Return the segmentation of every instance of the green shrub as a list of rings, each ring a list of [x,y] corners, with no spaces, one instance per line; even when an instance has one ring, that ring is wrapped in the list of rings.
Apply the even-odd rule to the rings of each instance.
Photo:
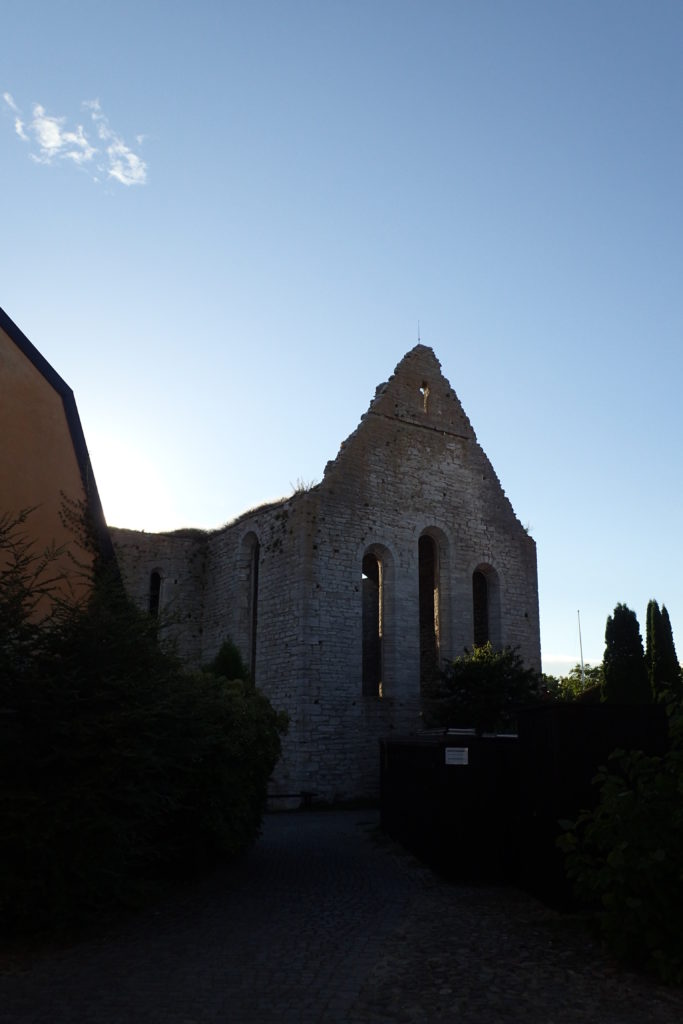
[[[567,872],[580,902],[594,911],[608,945],[622,960],[653,971],[667,982],[683,982],[683,755],[680,744],[676,742],[664,757],[650,757],[640,752],[614,752],[607,768],[601,769],[595,781],[600,788],[599,802],[594,810],[583,812],[559,841],[565,855]],[[679,723],[671,730],[675,741]]]
[[[446,664],[438,679],[426,686],[423,695],[423,710],[426,724],[432,726],[459,727],[472,727],[480,731],[513,729],[516,725],[516,713],[521,706],[541,700],[542,680],[534,671],[525,667],[518,652],[510,647],[498,652],[488,643]]]
[[[108,907],[140,904],[171,878],[240,853],[258,836],[268,781],[277,760],[284,721],[250,683],[230,682],[212,673],[188,673],[156,644],[154,622],[130,605],[114,572],[99,571],[89,601],[83,607],[56,605],[46,622],[32,622],[31,557],[15,572],[16,560],[0,559],[0,853],[0,919],[6,928],[50,927],[95,916]],[[5,534],[17,542],[16,529]]]
[[[223,677],[228,680],[237,680],[250,681],[251,675],[243,660],[238,647],[228,638],[222,645],[213,661],[206,667],[206,671]]]
[[[555,696],[560,702],[572,702],[577,701],[591,703],[600,702],[603,682],[603,674],[602,665],[592,666],[587,663],[582,667],[578,662],[566,676],[560,678]]]

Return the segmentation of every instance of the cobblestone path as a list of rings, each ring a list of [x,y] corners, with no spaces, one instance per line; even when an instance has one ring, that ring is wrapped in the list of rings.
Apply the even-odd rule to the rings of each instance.
[[[40,955],[0,977],[0,1021],[4,1024],[117,1024],[141,1021],[162,1024],[249,1024],[253,1022],[345,1022],[363,982],[380,953],[382,941],[398,921],[418,883],[399,863],[372,843],[378,817],[371,811],[267,815],[262,839],[244,862],[186,890],[155,911],[148,911],[104,937]]]
[[[147,911],[99,936],[62,948],[0,959],[0,1024],[295,1024],[669,1024],[683,1022],[683,994],[621,970],[568,921],[512,888],[450,886],[378,836],[375,811],[268,815],[262,840],[242,863],[173,894],[159,907]]]

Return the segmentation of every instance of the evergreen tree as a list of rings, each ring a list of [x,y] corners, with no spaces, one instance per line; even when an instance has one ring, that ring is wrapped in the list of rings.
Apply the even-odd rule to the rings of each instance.
[[[603,663],[603,699],[610,702],[627,703],[644,703],[651,702],[652,698],[640,631],[636,614],[624,604],[620,603],[615,608],[613,616],[608,617],[605,634],[605,651]]]
[[[646,614],[646,641],[645,658],[650,685],[654,699],[658,699],[659,687],[659,681],[661,677],[661,648],[662,618],[660,609],[657,601],[652,599],[648,602]]]
[[[655,700],[681,699],[682,693],[681,670],[676,653],[668,611],[664,605],[660,611],[657,601],[649,600],[647,611],[646,651],[646,664],[652,693]]]
[[[667,697],[675,698],[679,703],[683,694],[683,688],[681,676],[681,667],[676,653],[670,620],[666,606],[663,605],[661,611],[661,628],[662,636],[661,645],[662,651],[660,659],[661,671],[660,685]]]
[[[682,694],[681,670],[676,652],[669,613],[665,604],[660,609],[656,601],[649,601],[647,608],[647,625],[645,659],[652,695],[655,700],[681,699]]]

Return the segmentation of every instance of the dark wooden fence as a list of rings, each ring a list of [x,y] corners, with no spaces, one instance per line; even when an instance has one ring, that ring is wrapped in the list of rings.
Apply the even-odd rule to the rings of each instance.
[[[605,764],[614,749],[640,749],[653,754],[663,753],[667,745],[666,715],[662,707],[569,704],[532,708],[520,713],[517,736],[478,736],[470,731],[427,733],[413,737],[384,739],[381,743],[381,816],[384,830],[436,869],[457,880],[517,882],[554,906],[568,906],[572,899],[556,844],[561,820],[574,818],[582,808],[594,805],[598,792],[590,783],[601,764]]]
[[[668,744],[667,719],[665,709],[660,705],[567,704],[529,709],[519,714],[518,725],[520,756],[519,797],[520,819],[519,844],[519,884],[558,908],[572,906],[571,889],[565,877],[562,854],[557,845],[561,820],[574,820],[582,809],[595,807],[600,790],[591,783],[600,767],[608,763],[610,754],[616,750],[642,750],[649,754],[664,754]]]
[[[381,741],[381,816],[383,829],[429,864],[452,876],[469,879],[506,879],[514,869],[519,745],[515,737],[482,737],[462,732]]]

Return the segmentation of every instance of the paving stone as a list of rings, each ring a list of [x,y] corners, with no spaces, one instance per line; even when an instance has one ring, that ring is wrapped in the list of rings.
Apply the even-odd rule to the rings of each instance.
[[[243,861],[172,894],[165,902],[101,934],[66,947],[3,956],[0,962],[0,1024],[407,1024],[553,1024],[679,1024],[683,1017],[683,994],[621,970],[574,926],[521,892],[506,888],[456,886],[441,880],[379,835],[374,811],[273,814],[266,818],[263,838]]]

